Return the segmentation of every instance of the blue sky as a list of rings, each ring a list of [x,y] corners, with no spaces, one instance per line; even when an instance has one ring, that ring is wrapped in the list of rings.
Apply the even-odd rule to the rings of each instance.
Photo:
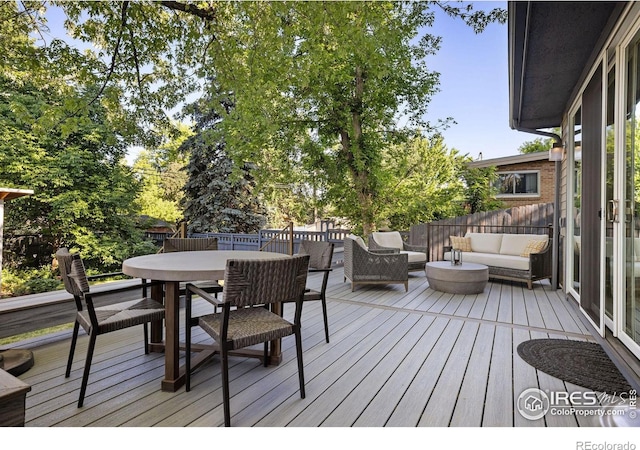
[[[447,147],[456,149],[476,159],[481,151],[484,159],[515,155],[519,146],[524,142],[531,141],[540,136],[512,130],[509,126],[507,24],[490,24],[484,32],[476,35],[472,29],[459,19],[453,19],[438,11],[434,25],[428,32],[442,37],[441,48],[438,53],[427,58],[429,69],[440,73],[440,92],[436,93],[429,105],[427,118],[434,123],[440,118],[453,117],[457,123],[442,133]],[[488,10],[497,7],[506,8],[506,2],[473,2],[478,9]]]

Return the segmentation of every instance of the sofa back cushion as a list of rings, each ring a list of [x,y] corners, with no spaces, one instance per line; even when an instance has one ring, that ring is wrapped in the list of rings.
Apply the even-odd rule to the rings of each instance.
[[[349,234],[346,238],[354,240],[357,244],[361,246],[362,248],[367,249],[367,247],[363,239],[359,236],[353,234]]]
[[[501,245],[499,254],[518,256],[523,255],[530,241],[544,241],[545,243],[549,240],[547,235],[529,234],[504,234]]]
[[[471,252],[472,250],[471,245],[471,241],[469,237],[450,236],[450,240],[451,248],[459,250],[465,252]]]
[[[488,253],[493,253],[498,254],[500,251],[503,234],[499,233],[477,233],[467,232],[465,237],[469,237],[471,241],[471,248],[473,252]]]
[[[373,238],[378,245],[383,247],[387,247],[396,249],[401,250],[403,249],[403,241],[401,236],[399,232],[373,232],[372,234]]]

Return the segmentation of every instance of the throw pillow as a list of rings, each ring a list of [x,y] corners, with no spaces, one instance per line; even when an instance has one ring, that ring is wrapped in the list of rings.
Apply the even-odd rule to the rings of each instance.
[[[524,249],[520,256],[525,257],[529,257],[531,253],[538,253],[542,251],[547,245],[547,241],[539,240],[529,240],[528,244]]]
[[[456,249],[460,250],[464,252],[472,252],[471,245],[471,239],[468,237],[450,236],[450,241],[452,249]]]

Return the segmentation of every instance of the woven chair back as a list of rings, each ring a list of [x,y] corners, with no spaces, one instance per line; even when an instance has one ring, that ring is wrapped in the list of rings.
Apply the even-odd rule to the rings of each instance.
[[[218,250],[218,238],[168,238],[164,240],[163,251],[165,253],[171,252],[192,251],[197,251]]]
[[[309,255],[300,255],[287,258],[256,260],[247,260],[235,259],[227,261],[224,282],[225,301],[235,306],[240,307],[288,301],[295,301],[303,295],[305,288],[309,263]]]
[[[312,241],[304,240],[300,242],[299,254],[306,254],[310,255],[309,268],[318,269],[327,269],[331,268],[332,258],[333,258],[334,244],[332,243],[321,241]]]
[[[83,293],[89,291],[89,286],[84,267],[79,255],[70,253],[67,248],[61,247],[56,253],[56,257],[58,261],[58,265],[65,288],[65,290],[76,297],[82,297]],[[73,262],[77,260],[77,264]],[[74,277],[70,276],[73,273]],[[74,270],[74,265],[76,266]]]

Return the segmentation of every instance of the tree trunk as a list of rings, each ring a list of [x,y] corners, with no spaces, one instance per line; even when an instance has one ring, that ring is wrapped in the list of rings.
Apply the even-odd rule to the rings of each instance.
[[[363,148],[363,142],[362,119],[361,115],[364,87],[364,76],[361,67],[356,67],[355,74],[355,88],[351,104],[351,133],[344,129],[340,131],[341,144],[353,182],[359,205],[361,222],[364,236],[368,236],[375,228],[375,223],[373,211],[373,193],[370,184],[370,168],[365,165],[363,155],[366,149]]]

